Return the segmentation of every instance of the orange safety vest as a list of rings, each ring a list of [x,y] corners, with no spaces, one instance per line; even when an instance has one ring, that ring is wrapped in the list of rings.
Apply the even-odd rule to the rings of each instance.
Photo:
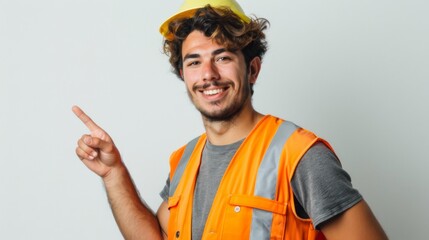
[[[300,239],[325,239],[322,233],[314,229],[311,220],[298,217],[295,210],[291,180],[297,165],[304,154],[315,142],[322,141],[329,147],[328,143],[308,131],[298,127],[292,123],[272,116],[266,115],[256,126],[243,142],[232,159],[221,180],[205,225],[202,239],[286,239],[291,240]],[[168,204],[170,213],[168,229],[168,238],[190,240],[192,235],[191,225],[193,198],[196,181],[202,153],[206,140],[207,135],[203,134],[173,153],[170,160],[170,190]]]

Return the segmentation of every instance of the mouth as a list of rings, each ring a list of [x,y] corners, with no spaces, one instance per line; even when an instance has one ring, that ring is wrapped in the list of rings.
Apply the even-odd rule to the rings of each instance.
[[[228,82],[222,83],[215,82],[213,83],[207,83],[203,85],[197,85],[193,87],[193,90],[202,94],[203,96],[210,97],[218,95],[222,95],[221,94],[226,92],[231,86],[232,84]]]
[[[207,96],[211,96],[219,94],[223,92],[225,90],[222,88],[216,88],[218,89],[213,89],[203,90],[202,93]]]

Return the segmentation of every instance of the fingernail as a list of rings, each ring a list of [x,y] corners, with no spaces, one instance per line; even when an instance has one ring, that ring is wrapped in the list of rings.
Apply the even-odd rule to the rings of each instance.
[[[86,144],[90,144],[91,142],[91,138],[89,137],[85,137],[84,140],[85,145]]]
[[[88,156],[89,160],[93,160],[94,158],[94,157],[90,155]]]
[[[96,157],[97,155],[97,151],[96,153],[95,151],[91,153],[92,157]]]

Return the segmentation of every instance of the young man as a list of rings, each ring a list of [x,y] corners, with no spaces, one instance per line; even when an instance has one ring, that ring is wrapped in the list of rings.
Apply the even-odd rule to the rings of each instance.
[[[170,175],[160,197],[164,199],[156,214],[141,202],[134,185],[117,149],[108,134],[98,126],[77,106],[72,109],[91,131],[79,140],[76,152],[85,165],[103,179],[114,216],[125,239],[326,239],[387,239],[381,227],[360,194],[351,186],[350,177],[342,168],[329,144],[312,133],[279,118],[258,113],[252,106],[251,97],[261,66],[261,60],[267,48],[264,34],[268,21],[260,18],[249,19],[234,0],[197,1],[189,0],[183,4],[181,11],[166,21],[161,27],[161,32],[165,38],[164,48],[178,77],[184,81],[189,97],[202,117],[205,133],[173,153],[170,160]]]

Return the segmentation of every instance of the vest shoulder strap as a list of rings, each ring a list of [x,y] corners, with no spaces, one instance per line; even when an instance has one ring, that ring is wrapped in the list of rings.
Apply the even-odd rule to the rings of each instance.
[[[180,149],[179,150],[178,154],[180,154],[180,152],[183,152],[181,157],[179,161],[170,165],[172,165],[170,175],[170,181],[169,196],[172,197],[177,187],[189,161],[192,154],[197,144],[201,137],[200,135],[199,137],[195,138],[188,143],[184,148]]]

